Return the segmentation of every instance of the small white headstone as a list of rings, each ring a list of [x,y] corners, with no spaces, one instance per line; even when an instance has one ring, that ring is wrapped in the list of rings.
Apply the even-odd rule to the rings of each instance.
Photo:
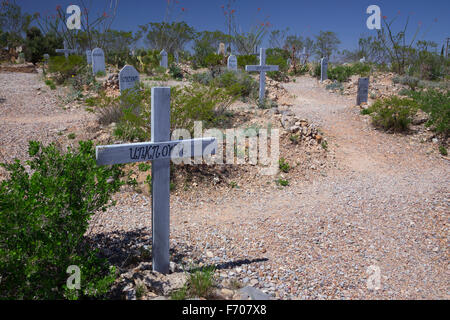
[[[92,65],[92,50],[86,50],[86,54],[87,62],[89,65]]]
[[[48,61],[50,58],[49,54],[44,54],[43,56],[45,63],[48,63]]]
[[[238,71],[238,66],[237,57],[234,55],[230,55],[228,59],[228,63],[227,64],[228,70]]]
[[[168,56],[167,52],[163,49],[160,53],[161,57],[160,66],[167,69],[168,67]]]
[[[366,62],[366,58],[364,56],[361,60],[360,58],[360,63],[365,63]]]
[[[119,86],[121,93],[125,90],[131,89],[135,88],[136,84],[140,82],[140,77],[139,73],[134,67],[130,65],[125,65],[119,73]]]
[[[328,59],[326,58],[322,58],[321,61],[321,81],[327,80],[328,78],[327,72],[328,68]]]
[[[93,74],[95,75],[99,72],[106,72],[105,62],[105,58],[104,51],[100,48],[95,48],[92,52],[92,60]]]

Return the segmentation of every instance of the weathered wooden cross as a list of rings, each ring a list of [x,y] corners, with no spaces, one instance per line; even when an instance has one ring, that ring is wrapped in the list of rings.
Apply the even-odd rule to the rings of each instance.
[[[217,147],[217,138],[203,138],[184,140],[170,141],[170,87],[154,87],[151,93],[152,98],[151,105],[151,132],[152,142],[142,143],[102,146],[96,146],[97,165],[105,165],[122,164],[152,161],[152,239],[153,243],[152,248],[153,270],[165,274],[169,273],[169,244],[170,222],[170,159],[207,156],[215,154]]]
[[[260,81],[259,98],[260,104],[263,104],[265,99],[265,92],[266,78],[265,73],[267,72],[278,71],[280,66],[276,65],[265,65],[266,61],[266,54],[265,49],[261,48],[260,51],[260,65],[247,65],[245,70],[249,72],[253,71],[260,72]]]
[[[56,49],[55,52],[58,53],[64,53],[66,59],[68,59],[69,54],[73,54],[77,52],[77,50],[71,49],[68,48],[68,46],[67,41],[64,41],[64,49]]]

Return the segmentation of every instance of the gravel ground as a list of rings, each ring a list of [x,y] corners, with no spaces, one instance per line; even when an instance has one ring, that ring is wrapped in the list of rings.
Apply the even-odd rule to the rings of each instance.
[[[354,106],[353,100],[326,92],[314,79],[305,77],[285,86],[289,93],[297,96],[292,110],[298,115],[320,124],[329,143],[329,147],[336,156],[337,167],[327,169],[307,181],[301,176],[288,187],[282,189],[271,186],[250,192],[245,188],[197,193],[193,198],[171,195],[171,245],[173,257],[186,264],[215,265],[220,279],[238,278],[242,283],[256,287],[280,299],[449,299],[448,243],[449,181],[449,163],[436,152],[436,146],[426,143],[421,144],[408,136],[387,134],[374,130]],[[31,137],[51,140],[53,136],[47,135],[51,130],[82,122],[87,115],[79,110],[62,112],[51,99],[52,93],[36,95],[36,87],[41,85],[36,75],[20,74],[0,74],[0,97],[7,100],[0,104],[0,151],[23,157],[23,144]],[[94,216],[89,234],[124,241],[132,247],[148,246],[151,242],[151,216],[150,199],[143,195],[124,191],[116,196],[117,206]],[[377,266],[381,273],[381,289],[369,290],[366,282],[370,275],[366,270],[371,266]],[[56,117],[54,121],[33,122],[29,119]]]

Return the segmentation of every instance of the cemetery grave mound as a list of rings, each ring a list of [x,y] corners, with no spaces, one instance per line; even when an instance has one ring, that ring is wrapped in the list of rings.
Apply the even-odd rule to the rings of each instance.
[[[36,73],[38,72],[36,68],[36,66],[31,63],[17,64],[12,64],[6,63],[0,65],[0,72],[5,72],[24,73]]]

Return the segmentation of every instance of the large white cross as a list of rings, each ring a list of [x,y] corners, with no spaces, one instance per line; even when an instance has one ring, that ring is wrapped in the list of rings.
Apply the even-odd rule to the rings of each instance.
[[[245,70],[249,72],[253,71],[260,72],[260,81],[259,98],[260,104],[263,104],[265,99],[265,90],[266,78],[265,73],[268,72],[276,71],[280,70],[278,65],[265,65],[266,61],[266,54],[265,49],[261,48],[260,51],[260,65],[247,65]]]
[[[58,53],[64,53],[66,59],[68,59],[69,54],[71,53],[73,54],[77,52],[77,50],[72,49],[68,49],[67,41],[64,41],[64,49],[56,49],[55,52]]]
[[[152,248],[153,270],[165,274],[169,273],[169,245],[170,223],[170,159],[206,156],[215,154],[217,147],[217,140],[213,138],[203,138],[187,140],[170,141],[170,88],[164,87],[154,87],[151,93],[152,98],[151,107],[151,132],[152,142],[119,145],[97,146],[96,155],[98,165],[109,165],[152,161],[152,239],[153,243]]]

